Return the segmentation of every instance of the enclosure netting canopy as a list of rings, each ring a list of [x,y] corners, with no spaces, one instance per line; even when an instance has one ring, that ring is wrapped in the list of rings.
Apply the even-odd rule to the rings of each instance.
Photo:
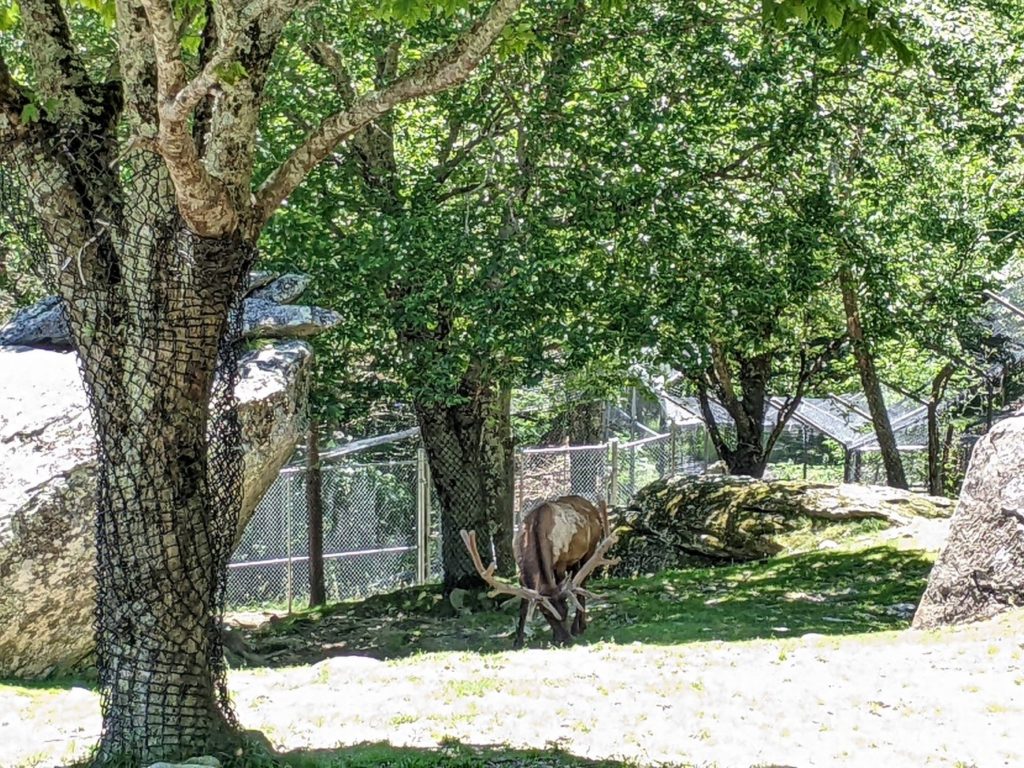
[[[878,446],[865,397],[860,393],[803,398],[794,412],[788,425],[791,429],[808,428],[834,440],[847,450],[876,451]],[[920,449],[926,446],[927,406],[909,395],[884,385],[883,392],[891,425],[901,448]],[[698,399],[681,393],[684,385],[681,381],[669,387],[662,395],[663,407],[669,420],[680,425],[704,421]],[[766,425],[774,425],[785,402],[785,397],[773,396],[766,405]],[[710,400],[711,411],[718,425],[731,424],[731,417],[723,406],[715,400]]]

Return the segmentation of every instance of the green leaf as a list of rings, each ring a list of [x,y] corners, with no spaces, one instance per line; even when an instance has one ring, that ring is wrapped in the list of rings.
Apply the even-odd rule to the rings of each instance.
[[[0,8],[0,31],[10,31],[15,27],[20,17],[20,8],[17,2],[11,2],[10,4]]]
[[[37,105],[31,102],[30,102],[24,106],[21,113],[21,120],[25,123],[32,123],[38,121],[41,116],[40,111]]]
[[[219,82],[227,86],[233,86],[246,77],[248,73],[244,66],[239,61],[233,61],[216,67],[214,71]]]

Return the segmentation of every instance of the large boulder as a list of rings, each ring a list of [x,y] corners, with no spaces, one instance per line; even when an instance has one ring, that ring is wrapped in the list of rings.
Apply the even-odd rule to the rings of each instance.
[[[70,670],[92,651],[93,643],[96,460],[93,434],[76,354],[20,347],[0,347],[0,676],[41,676]],[[301,437],[311,364],[311,350],[301,341],[274,343],[242,356],[236,389],[243,434],[245,470],[240,530]]]
[[[796,540],[798,534],[838,521],[876,519],[900,526],[915,517],[946,517],[952,513],[953,501],[884,487],[844,484],[836,485],[796,481],[763,481],[744,476],[701,476],[660,479],[640,490],[631,503],[614,517],[621,537],[612,554],[622,559],[613,575],[633,575],[689,565],[758,560],[780,553]]]
[[[975,446],[962,488],[957,510],[951,521],[949,536],[931,572],[926,589],[913,620],[913,627],[926,628],[988,619],[1008,609],[1024,606],[1024,451],[1024,412],[1023,408],[1013,416],[997,423]]]

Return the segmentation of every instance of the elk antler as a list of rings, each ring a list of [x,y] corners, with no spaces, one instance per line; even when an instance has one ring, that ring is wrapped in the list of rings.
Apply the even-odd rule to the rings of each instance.
[[[607,552],[618,540],[618,532],[611,532],[605,539],[601,541],[590,558],[584,564],[570,581],[566,579],[561,589],[561,593],[579,610],[580,607],[575,595],[580,595],[592,599],[598,599],[597,595],[586,590],[581,585],[595,569],[601,566],[610,566],[620,563],[620,558],[614,558],[608,559],[604,557]]]
[[[496,566],[493,562],[486,569],[483,565],[482,560],[477,548],[475,531],[468,531],[461,529],[460,535],[480,576],[493,589],[488,595],[507,594],[519,597],[529,602],[529,614],[532,619],[534,605],[539,603],[561,622],[562,617],[559,611],[555,609],[549,598],[538,591],[524,587],[518,587],[503,581],[493,576]]]

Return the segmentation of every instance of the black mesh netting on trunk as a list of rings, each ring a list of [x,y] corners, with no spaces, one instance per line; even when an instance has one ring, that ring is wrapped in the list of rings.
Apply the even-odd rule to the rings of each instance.
[[[20,155],[0,149],[0,219],[13,234],[8,247],[24,248],[63,304],[89,400],[98,453],[96,533],[96,653],[104,724],[96,763],[184,758],[226,747],[237,727],[228,700],[220,627],[224,606],[226,568],[237,527],[242,485],[241,435],[234,398],[240,330],[240,288],[256,252],[238,238],[206,239],[189,232],[177,214],[173,191],[159,157],[142,152],[115,162],[105,137],[59,136]]]

